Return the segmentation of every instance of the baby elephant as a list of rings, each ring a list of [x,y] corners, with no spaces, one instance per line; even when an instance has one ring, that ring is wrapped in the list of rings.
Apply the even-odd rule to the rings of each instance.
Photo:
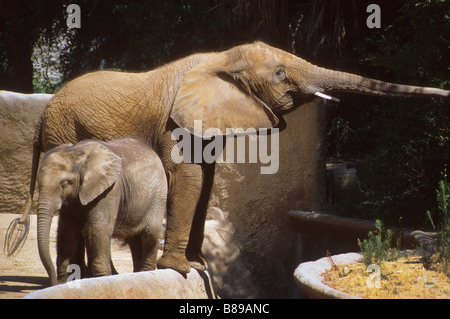
[[[49,232],[53,214],[59,210],[60,214],[57,236],[57,278],[59,283],[65,282],[68,275],[67,270],[68,264],[78,264],[82,270],[93,276],[110,275],[114,269],[111,262],[110,246],[112,237],[122,239],[129,244],[132,254],[134,271],[155,270],[158,248],[158,243],[163,230],[162,224],[166,209],[167,183],[165,172],[162,164],[156,153],[146,145],[134,139],[124,138],[109,142],[83,141],[75,145],[69,144],[58,147],[45,154],[38,175],[39,198],[38,205],[38,247],[41,260],[48,273],[52,285],[56,284],[56,276],[49,252]],[[86,269],[84,258],[86,248],[88,260],[88,269]]]

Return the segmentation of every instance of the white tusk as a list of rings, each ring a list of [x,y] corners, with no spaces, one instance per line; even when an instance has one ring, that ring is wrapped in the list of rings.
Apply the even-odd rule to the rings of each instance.
[[[316,92],[313,94],[317,96],[328,100],[332,100],[336,102],[340,102],[340,99],[330,96],[320,92]]]

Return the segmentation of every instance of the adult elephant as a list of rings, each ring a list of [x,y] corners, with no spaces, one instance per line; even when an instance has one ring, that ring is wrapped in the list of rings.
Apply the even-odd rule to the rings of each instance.
[[[166,238],[163,255],[158,262],[158,268],[172,268],[181,273],[188,273],[191,265],[201,270],[205,264],[201,256],[201,248],[206,207],[198,204],[202,191],[204,176],[202,165],[195,163],[176,163],[171,159],[172,150],[178,141],[171,138],[173,130],[179,126],[193,133],[202,133],[209,128],[216,128],[225,133],[227,128],[271,128],[279,123],[279,113],[290,109],[300,102],[319,94],[335,91],[346,91],[382,95],[423,95],[448,97],[450,92],[442,89],[400,85],[383,82],[346,73],[329,70],[315,66],[293,55],[260,42],[235,47],[223,52],[195,54],[146,73],[126,73],[103,71],[86,74],[70,82],[54,96],[43,113],[35,133],[31,184],[28,202],[22,221],[27,216],[31,205],[40,153],[66,143],[74,143],[88,138],[107,141],[126,136],[132,136],[145,141],[155,149],[161,158],[168,177],[169,185]],[[194,120],[202,120],[202,132],[194,131]]]

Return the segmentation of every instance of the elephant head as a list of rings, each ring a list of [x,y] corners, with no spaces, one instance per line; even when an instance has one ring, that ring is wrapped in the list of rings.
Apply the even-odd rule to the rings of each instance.
[[[66,207],[77,207],[74,201],[84,206],[87,205],[113,185],[121,174],[121,159],[105,147],[97,143],[83,142],[75,146],[71,144],[65,144],[46,153],[43,159],[37,178],[39,190],[38,210],[37,214],[38,220],[38,247],[41,260],[48,273],[52,285],[56,284],[56,276],[54,267],[51,260],[49,249],[49,234],[52,218],[54,213]]]
[[[277,125],[279,120],[276,114],[282,110],[287,110],[293,107],[296,100],[300,100],[317,95],[330,98],[325,93],[336,91],[344,91],[377,95],[396,95],[400,96],[421,95],[448,97],[450,92],[446,90],[394,84],[371,79],[352,74],[330,70],[316,66],[296,56],[262,43],[257,43],[239,46],[226,51],[214,54],[186,72],[175,99],[171,114],[172,119],[180,126],[195,134],[193,127],[194,120],[203,120],[203,132],[209,128],[217,128],[224,132],[226,128],[269,128]]]

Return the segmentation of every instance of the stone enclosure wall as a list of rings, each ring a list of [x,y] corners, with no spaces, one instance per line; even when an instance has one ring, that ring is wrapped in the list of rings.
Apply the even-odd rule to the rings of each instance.
[[[32,142],[36,125],[39,118],[46,105],[53,95],[49,94],[21,94],[5,91],[0,91],[0,194],[1,198],[0,203],[0,213],[21,213],[24,208],[27,196],[30,181],[32,150]]]
[[[212,192],[209,202],[207,227],[205,231],[204,254],[217,287],[217,293],[223,298],[285,298],[298,296],[299,292],[293,280],[293,273],[296,267],[302,260],[302,243],[300,235],[294,228],[287,214],[288,210],[313,210],[325,196],[325,155],[324,151],[325,105],[321,100],[314,100],[284,115],[285,127],[279,134],[279,168],[276,174],[264,175],[260,173],[261,163],[227,163],[217,164]],[[0,213],[22,213],[29,185],[31,164],[32,140],[36,122],[52,95],[34,94],[29,95],[0,91]]]

